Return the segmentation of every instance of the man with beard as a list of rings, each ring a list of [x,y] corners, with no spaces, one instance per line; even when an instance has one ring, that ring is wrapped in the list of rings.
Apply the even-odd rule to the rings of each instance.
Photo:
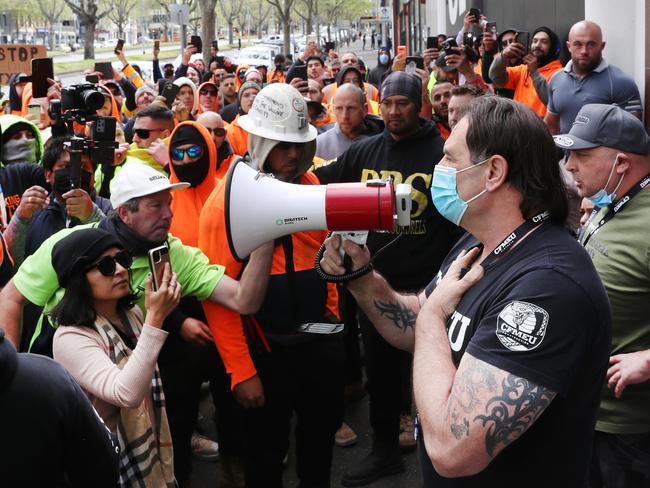
[[[513,99],[531,107],[538,115],[545,116],[548,97],[548,82],[555,73],[563,68],[558,58],[560,51],[560,44],[558,36],[547,27],[537,27],[533,33],[530,49],[518,42],[513,42],[503,49],[500,57],[495,58],[490,68],[490,76],[496,88],[509,88],[514,90]],[[508,67],[509,62],[521,58],[524,64]]]
[[[435,85],[431,90],[430,98],[434,112],[433,119],[443,139],[447,139],[451,131],[448,120],[448,106],[451,96],[451,90],[453,86],[450,82],[442,82]]]
[[[571,59],[564,68],[553,78],[548,87],[548,111],[544,120],[552,134],[568,133],[581,107],[588,103],[615,104],[641,119],[642,107],[639,91],[634,81],[619,68],[610,64],[601,56],[605,45],[600,26],[594,22],[585,20],[574,24],[570,31],[567,46],[571,54]]]

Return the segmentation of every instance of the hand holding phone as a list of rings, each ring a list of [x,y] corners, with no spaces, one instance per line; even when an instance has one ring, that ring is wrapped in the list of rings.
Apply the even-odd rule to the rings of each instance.
[[[420,56],[407,56],[406,61],[405,72],[410,73],[415,73],[415,69],[424,69],[424,58]]]
[[[53,62],[52,58],[33,58],[31,62],[32,66],[32,74],[31,78],[32,84],[32,97],[37,98],[46,97],[50,85],[47,78],[54,79],[53,66]]]
[[[426,48],[429,49],[439,49],[439,45],[437,36],[429,36],[428,38],[427,36]]]
[[[191,38],[190,44],[196,47],[196,53],[201,53],[202,51],[202,41],[200,36],[195,36],[194,34]]]
[[[98,72],[101,74],[103,80],[108,80],[113,79],[114,76],[112,64],[111,62],[96,62],[93,71]]]
[[[458,45],[454,37],[448,37],[443,44],[443,49],[446,55],[459,54],[456,50],[457,47],[458,49]]]
[[[122,39],[118,39],[116,45],[114,49],[114,53],[117,55],[119,55],[122,53],[124,46],[125,41]]]
[[[399,45],[397,48],[397,54],[400,55],[400,54],[406,56],[407,54],[407,49],[405,45]]]
[[[168,108],[171,109],[176,97],[179,90],[179,87],[170,81],[165,84],[161,92],[161,96],[165,98],[165,101]]]
[[[152,276],[152,287],[154,291],[157,291],[161,286],[163,282],[165,268],[165,264],[168,264],[171,272],[171,264],[169,254],[169,249],[167,244],[148,250],[149,265]]]

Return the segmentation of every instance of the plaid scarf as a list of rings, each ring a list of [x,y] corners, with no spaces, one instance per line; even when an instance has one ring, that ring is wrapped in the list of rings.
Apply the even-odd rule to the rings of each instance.
[[[146,397],[137,408],[121,408],[117,429],[117,434],[120,450],[120,487],[159,488],[176,486],[173,470],[173,457],[171,437],[166,414],[164,393],[157,366],[152,381],[152,395]],[[105,350],[112,362],[122,370],[132,352],[124,343],[121,337],[107,320],[98,315],[95,325],[104,343]],[[134,312],[127,312],[129,330],[126,335],[137,341],[141,328],[139,318]],[[153,406],[155,424],[154,426],[146,404],[151,401]]]

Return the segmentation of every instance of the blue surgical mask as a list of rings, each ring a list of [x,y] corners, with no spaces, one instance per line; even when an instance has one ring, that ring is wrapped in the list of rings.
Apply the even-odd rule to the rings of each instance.
[[[379,62],[382,64],[387,64],[389,61],[389,56],[385,54],[383,54],[379,56]]]
[[[618,183],[614,189],[612,193],[608,194],[606,190],[609,185],[614,173],[615,168],[618,162],[618,156],[617,156],[612,167],[610,174],[606,183],[603,188],[588,198],[594,205],[595,207],[602,208],[606,207],[612,203],[616,198],[616,192],[620,186],[622,182],[625,175],[623,174],[620,179]]]
[[[486,193],[485,189],[467,201],[462,200],[457,191],[457,174],[464,172],[477,167],[483,164],[491,158],[488,158],[476,164],[458,171],[454,168],[436,165],[434,169],[431,191],[433,204],[441,215],[455,224],[459,225],[470,203]]]

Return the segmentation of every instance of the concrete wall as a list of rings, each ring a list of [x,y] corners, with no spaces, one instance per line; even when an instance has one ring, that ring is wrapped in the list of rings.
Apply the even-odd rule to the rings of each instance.
[[[606,46],[603,55],[609,62],[619,67],[626,73],[634,78],[643,98],[646,90],[646,26],[647,0],[625,0],[623,9],[622,2],[616,2],[609,0],[585,0],[585,18],[594,21],[600,25],[603,31],[603,36]]]

